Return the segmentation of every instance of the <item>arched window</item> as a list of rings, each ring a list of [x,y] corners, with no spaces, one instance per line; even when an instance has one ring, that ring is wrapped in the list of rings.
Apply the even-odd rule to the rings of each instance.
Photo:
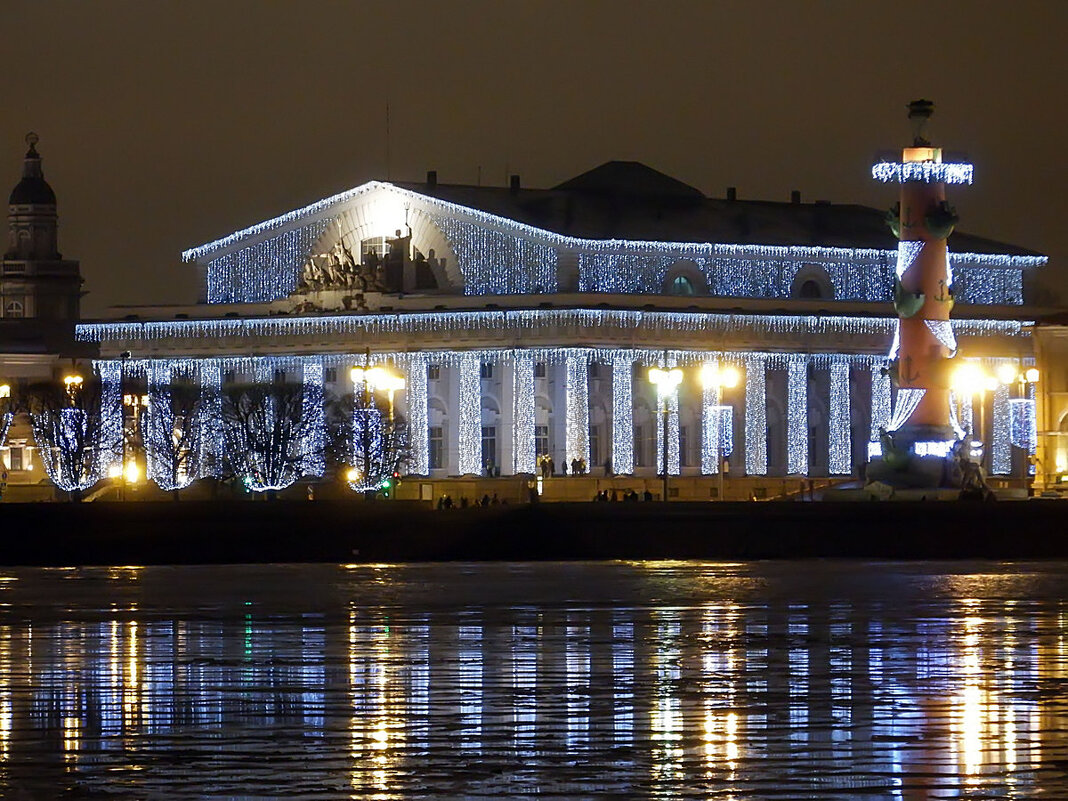
[[[686,275],[677,275],[671,283],[669,289],[669,294],[684,296],[691,296],[695,295],[695,290],[692,282]]]
[[[821,285],[816,280],[808,279],[803,282],[799,290],[799,297],[803,299],[820,299],[823,297]]]
[[[24,306],[22,302],[17,300],[11,300],[5,305],[4,316],[11,318],[22,318],[24,315]]]

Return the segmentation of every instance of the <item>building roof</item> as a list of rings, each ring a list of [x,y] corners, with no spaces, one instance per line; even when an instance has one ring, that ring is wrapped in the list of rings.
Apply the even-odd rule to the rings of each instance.
[[[406,189],[568,236],[580,238],[755,245],[896,249],[897,241],[884,222],[885,211],[854,204],[780,202],[708,198],[697,189],[638,162],[611,161],[549,189],[534,189],[409,182],[393,182]],[[957,231],[950,238],[950,250],[969,253],[1038,256],[1036,251]]]
[[[29,147],[24,160],[23,176],[13,189],[9,198],[9,205],[56,205],[56,197],[54,192],[43,176],[41,158],[35,147],[37,139],[35,134],[28,134],[27,139]]]

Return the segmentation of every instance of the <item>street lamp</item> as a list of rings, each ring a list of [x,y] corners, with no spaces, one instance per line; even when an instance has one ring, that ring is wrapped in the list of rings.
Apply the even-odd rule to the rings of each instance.
[[[72,406],[74,405],[76,395],[83,385],[83,379],[81,375],[72,373],[65,376],[63,379],[65,389]]]
[[[721,402],[722,390],[737,387],[740,377],[738,370],[730,366],[720,369],[718,363],[705,363],[700,370],[700,378],[703,388],[714,391],[714,412],[717,416],[717,434],[715,448],[718,483],[718,500],[724,500],[724,477],[722,453],[723,433],[721,429],[723,424],[723,416],[721,408]]]
[[[363,382],[369,390],[382,390],[387,392],[389,407],[389,418],[391,425],[394,420],[394,392],[405,390],[406,384],[404,377],[392,373],[380,366],[374,366],[369,368],[353,367],[350,374],[354,385]]]
[[[959,366],[953,375],[952,384],[955,392],[962,397],[979,397],[979,416],[978,437],[981,448],[979,462],[981,466],[986,460],[987,449],[986,445],[985,418],[985,392],[994,391],[998,384],[998,378],[987,373],[976,362],[966,362]],[[968,441],[969,455],[974,437],[972,421],[969,421]]]
[[[1019,371],[1014,364],[1007,362],[1001,364],[998,369],[998,379],[1002,384],[1011,387],[1014,383],[1017,387],[1017,399],[1027,401],[1030,395],[1029,388],[1037,384],[1040,376],[1039,370],[1034,367]]]
[[[655,385],[657,389],[659,403],[662,415],[662,450],[663,456],[662,461],[663,501],[668,502],[668,415],[669,411],[668,400],[671,394],[675,392],[683,377],[682,369],[676,368],[665,370],[654,367],[649,369],[648,374],[649,381]]]

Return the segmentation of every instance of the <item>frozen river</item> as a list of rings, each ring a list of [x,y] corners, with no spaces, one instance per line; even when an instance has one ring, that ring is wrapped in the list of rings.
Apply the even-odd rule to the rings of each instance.
[[[0,573],[0,794],[4,798],[512,798],[814,798],[823,799],[1068,797],[1068,654],[1064,628],[1068,581],[1065,563],[877,563],[803,561],[746,563],[647,562],[48,569],[6,569]]]

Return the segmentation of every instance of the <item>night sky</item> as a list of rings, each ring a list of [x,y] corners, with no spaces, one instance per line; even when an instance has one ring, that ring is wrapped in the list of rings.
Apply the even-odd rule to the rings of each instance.
[[[38,132],[45,173],[59,198],[61,251],[81,261],[86,284],[85,316],[101,315],[112,304],[188,303],[197,297],[193,269],[180,263],[180,251],[373,178],[420,180],[435,168],[442,183],[476,183],[502,185],[511,171],[528,187],[549,187],[610,159],[639,160],[715,196],[736,185],[741,199],[787,200],[793,188],[807,201],[855,202],[884,208],[895,202],[895,189],[872,182],[869,169],[875,153],[907,144],[906,102],[924,96],[938,104],[930,131],[937,145],[967,153],[976,164],[976,185],[950,188],[964,230],[1048,253],[1044,284],[1068,300],[1068,172],[1065,155],[1068,4],[1061,0],[876,2],[798,0],[729,2],[365,2],[166,2],[8,3],[0,11],[5,80],[0,81],[0,178],[17,183],[27,130]],[[392,119],[387,176],[386,102]]]

